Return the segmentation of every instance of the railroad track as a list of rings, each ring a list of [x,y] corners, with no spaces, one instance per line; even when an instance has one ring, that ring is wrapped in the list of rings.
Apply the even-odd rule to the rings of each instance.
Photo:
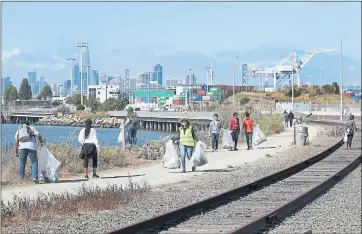
[[[320,194],[335,184],[355,168],[361,163],[361,138],[359,134],[353,140],[354,148],[346,150],[343,146],[343,142],[341,141],[325,151],[311,158],[284,170],[263,178],[254,182],[178,209],[110,232],[110,234],[147,233],[162,233],[160,234],[182,233],[262,233],[266,232],[288,216],[316,198]]]

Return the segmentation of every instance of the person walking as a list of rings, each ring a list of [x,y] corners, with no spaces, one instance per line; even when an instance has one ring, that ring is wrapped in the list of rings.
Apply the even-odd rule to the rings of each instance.
[[[210,124],[209,131],[209,136],[211,136],[212,146],[213,152],[217,151],[218,149],[219,137],[221,128],[221,124],[218,118],[218,116],[219,115],[215,114],[213,115],[213,119]]]
[[[290,127],[293,127],[294,114],[293,113],[291,109],[288,115],[289,123]]]
[[[285,109],[283,113],[284,119],[284,126],[287,127],[288,127],[289,117],[289,115]]]
[[[252,118],[251,120],[250,115],[247,111],[245,114],[245,116],[242,122],[243,122],[243,128],[245,132],[247,144],[247,150],[253,149],[252,148],[252,142],[253,128],[254,124]]]
[[[38,168],[37,145],[37,139],[43,146],[43,140],[39,132],[32,126],[30,126],[28,121],[24,121],[16,132],[15,135],[15,141],[14,148],[15,156],[19,158],[19,176],[24,179],[25,169],[27,159],[29,156],[31,163],[32,177],[33,183],[38,183]]]
[[[351,114],[348,121],[346,125],[346,131],[348,131],[347,140],[347,149],[350,148],[351,148],[351,146],[353,138],[355,132],[357,132],[357,129],[356,124],[354,119],[354,115]]]
[[[78,138],[79,143],[82,144],[81,153],[80,155],[82,160],[83,158],[84,160],[83,166],[84,170],[84,175],[85,179],[89,180],[88,172],[88,168],[89,160],[92,159],[93,169],[93,174],[92,178],[98,178],[100,177],[96,174],[98,158],[98,153],[100,152],[99,145],[96,133],[96,129],[92,128],[92,121],[91,119],[87,119],[86,121],[85,119],[85,128],[81,129]]]
[[[127,112],[127,119],[125,123],[125,127],[127,127],[128,137],[129,144],[133,145],[137,144],[137,139],[138,121],[138,116],[136,112],[134,112],[133,107],[128,107]]]
[[[232,139],[234,143],[234,147],[229,151],[237,151],[237,146],[238,138],[240,131],[240,122],[238,116],[239,115],[235,112],[234,112],[232,117],[229,122],[229,128],[231,132]]]
[[[190,124],[188,120],[183,120],[179,129],[179,135],[176,137],[172,137],[173,141],[179,141],[179,144],[181,156],[181,165],[182,173],[186,173],[185,161],[186,155],[189,160],[190,160],[195,146],[196,138],[193,127]],[[193,171],[197,170],[196,169],[193,165],[192,170]]]

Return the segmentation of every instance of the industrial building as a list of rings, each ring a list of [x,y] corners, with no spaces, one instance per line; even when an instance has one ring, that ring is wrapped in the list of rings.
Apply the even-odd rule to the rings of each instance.
[[[117,99],[121,96],[121,92],[119,86],[117,85],[89,85],[88,89],[89,93],[89,98],[93,98],[102,103],[109,99]]]

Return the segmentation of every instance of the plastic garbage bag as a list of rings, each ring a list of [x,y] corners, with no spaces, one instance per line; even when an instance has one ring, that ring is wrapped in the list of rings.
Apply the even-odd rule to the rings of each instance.
[[[222,148],[223,147],[225,149],[232,149],[234,145],[231,134],[231,131],[225,129],[223,132]]]
[[[255,147],[256,146],[262,143],[262,142],[266,141],[266,138],[264,134],[257,125],[253,130],[252,143]]]
[[[348,133],[349,135],[350,130],[348,127],[343,138],[343,142],[346,143],[348,138]]]
[[[194,167],[199,167],[204,165],[208,163],[208,161],[206,157],[206,152],[207,145],[203,142],[202,141],[198,141],[196,144],[195,149],[193,153],[191,158],[191,162]]]
[[[47,183],[53,183],[58,181],[59,179],[58,171],[57,171],[61,163],[60,163],[46,147],[47,146],[42,146],[40,154],[38,160],[38,179]]]
[[[120,129],[120,133],[117,139],[118,144],[119,143],[123,143],[125,139],[125,136],[124,127],[121,127]]]
[[[178,153],[172,140],[169,140],[166,144],[166,149],[165,153],[163,157],[163,166],[166,168],[171,169],[180,168],[180,159]]]

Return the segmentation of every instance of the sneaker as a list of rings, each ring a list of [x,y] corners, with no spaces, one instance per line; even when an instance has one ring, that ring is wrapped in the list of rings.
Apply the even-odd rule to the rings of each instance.
[[[95,174],[93,174],[92,178],[99,178],[99,175]]]
[[[249,147],[245,150],[250,150],[250,147]]]
[[[181,173],[186,173],[186,170],[184,169],[182,169]]]
[[[88,180],[89,180],[89,176],[87,175],[85,175],[85,179]]]
[[[39,183],[38,179],[34,179],[36,178],[32,179],[33,183],[38,184],[39,184]]]
[[[192,167],[192,168],[193,173],[196,169],[195,167]]]

